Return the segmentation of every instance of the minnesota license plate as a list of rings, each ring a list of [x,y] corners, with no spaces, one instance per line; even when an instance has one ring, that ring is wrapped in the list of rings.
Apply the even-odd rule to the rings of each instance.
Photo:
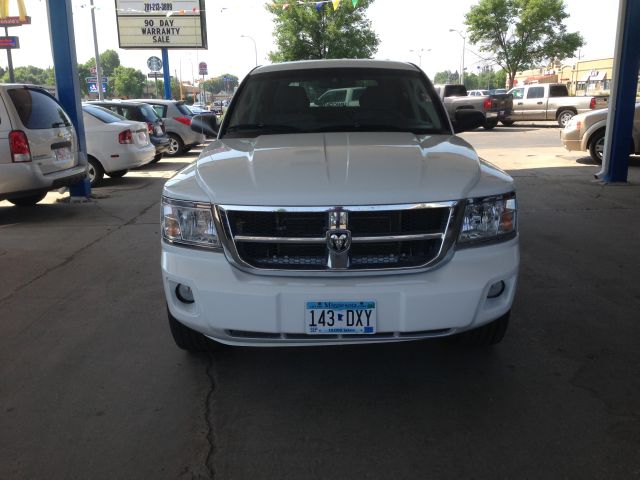
[[[312,301],[305,304],[305,330],[307,334],[374,334],[376,330],[376,301],[355,301],[351,302],[335,301]]]
[[[55,160],[58,163],[66,163],[70,161],[72,157],[70,148],[68,147],[61,147],[63,148],[58,148],[54,150]]]

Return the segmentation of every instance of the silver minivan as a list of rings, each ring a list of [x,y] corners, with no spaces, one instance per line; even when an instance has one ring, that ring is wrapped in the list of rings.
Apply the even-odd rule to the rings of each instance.
[[[44,198],[48,191],[80,182],[86,175],[86,165],[79,164],[78,147],[76,133],[69,118],[57,100],[45,90],[35,86],[20,84],[2,84],[0,88],[0,201],[5,199],[18,206],[34,205]]]
[[[170,139],[170,144],[169,149],[165,152],[165,156],[173,157],[188,152],[192,148],[205,142],[205,137],[191,130],[191,119],[194,115],[184,101],[175,100],[153,99],[137,99],[134,101],[146,103],[152,106],[158,115],[164,121],[167,134]]]

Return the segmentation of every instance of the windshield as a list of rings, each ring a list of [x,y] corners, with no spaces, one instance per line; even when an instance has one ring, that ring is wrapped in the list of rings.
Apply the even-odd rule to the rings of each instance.
[[[105,108],[94,105],[83,105],[82,110],[99,120],[105,123],[112,123],[119,122],[123,120],[126,120],[125,117],[119,115]]]
[[[268,134],[349,131],[403,131],[417,134],[438,133],[450,133],[448,122],[422,75],[417,71],[371,68],[337,68],[294,70],[251,75],[243,85],[220,137],[242,138]]]

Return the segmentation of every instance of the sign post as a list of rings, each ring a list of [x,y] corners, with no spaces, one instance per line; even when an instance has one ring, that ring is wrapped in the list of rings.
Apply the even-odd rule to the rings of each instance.
[[[202,77],[202,79],[200,91],[200,102],[204,104],[206,103],[206,95],[204,89],[204,79],[206,74],[207,76],[208,72],[208,68],[206,62],[200,62],[198,66],[199,68],[199,73]]]
[[[8,5],[5,4],[5,10],[0,11],[0,26],[3,26],[5,31],[5,37],[2,37],[4,45],[0,46],[0,49],[5,49],[7,53],[7,59],[10,83],[15,82],[11,48],[19,48],[19,44],[18,37],[10,37],[9,35],[8,28],[27,24],[31,24],[31,17],[27,16],[24,4],[22,0],[18,0],[19,16],[5,16],[8,12]],[[15,43],[12,39],[15,39]]]
[[[158,90],[157,77],[156,73],[162,70],[162,63],[161,59],[155,56],[150,56],[147,61],[147,65],[150,71],[155,74],[153,76],[155,84],[155,97],[158,98]]]

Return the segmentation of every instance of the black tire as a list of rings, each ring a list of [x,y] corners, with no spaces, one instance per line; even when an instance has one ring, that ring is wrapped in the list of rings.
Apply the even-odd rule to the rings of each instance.
[[[89,178],[90,184],[92,188],[98,185],[102,180],[104,176],[104,170],[102,166],[98,160],[93,157],[88,157],[88,164],[87,177]]]
[[[475,329],[464,332],[453,338],[462,345],[468,347],[488,347],[500,343],[504,337],[509,323],[510,312],[507,312],[505,315],[487,324]]]
[[[34,206],[46,196],[47,192],[45,191],[43,192],[23,197],[7,200],[11,203],[16,206],[23,207]]]
[[[162,159],[164,154],[165,153],[160,153],[156,154],[151,162],[149,162],[150,164],[155,163],[156,163]]]
[[[169,133],[168,136],[170,140],[170,144],[169,149],[165,152],[168,157],[175,157],[181,155],[184,151],[185,148],[184,143],[181,138],[177,135],[173,133]]]
[[[557,118],[557,122],[560,127],[561,128],[565,128],[571,118],[576,115],[576,112],[575,112],[571,110],[563,110],[558,113]]]
[[[492,130],[497,126],[498,122],[497,120],[487,120],[484,125],[483,128],[486,130]]]
[[[125,169],[124,170],[120,170],[107,173],[107,175],[111,178],[120,178],[127,174],[129,170]]]
[[[215,346],[219,344],[210,340],[200,333],[195,331],[181,323],[171,315],[170,311],[167,308],[167,313],[171,332],[175,343],[179,348],[192,353],[196,353],[210,351]]]
[[[598,164],[602,164],[603,156],[604,142],[605,134],[605,130],[603,129],[596,132],[591,138],[589,144],[589,151],[592,159]]]
[[[501,120],[500,123],[504,126],[508,127],[512,126],[515,122],[512,120]]]

